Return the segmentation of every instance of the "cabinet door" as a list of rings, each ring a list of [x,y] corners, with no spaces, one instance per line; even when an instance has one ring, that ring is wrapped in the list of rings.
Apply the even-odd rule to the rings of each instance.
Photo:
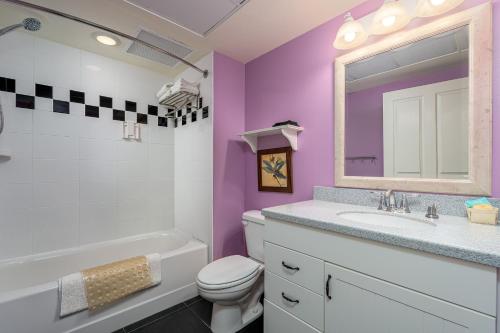
[[[325,333],[357,333],[362,332],[381,333],[495,333],[495,318],[450,303],[371,277],[332,264],[326,263],[325,271]]]

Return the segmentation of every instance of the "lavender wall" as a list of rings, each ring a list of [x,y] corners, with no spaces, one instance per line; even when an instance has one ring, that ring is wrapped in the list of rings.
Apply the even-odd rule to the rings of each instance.
[[[299,138],[299,151],[293,155],[294,179],[294,194],[288,194],[257,192],[256,156],[249,151],[245,153],[246,167],[246,177],[245,205],[247,209],[256,209],[295,201],[311,199],[313,185],[334,186],[334,100],[333,65],[337,52],[331,45],[335,35],[342,22],[343,17],[339,16],[278,48],[254,60],[246,65],[245,128],[249,130],[271,126],[274,122],[289,119],[297,120],[305,129]],[[500,196],[500,98],[499,94],[494,94],[493,123],[494,132],[493,195]],[[500,58],[500,38],[498,34],[500,30],[500,0],[494,0],[494,28],[495,35],[494,56],[494,92],[500,88],[499,76]],[[370,0],[350,10],[355,17],[363,16],[377,9],[384,2],[381,0]],[[482,0],[466,0],[459,10],[485,2]],[[412,26],[422,22],[416,21]]]
[[[413,78],[394,82],[348,94],[346,100],[346,144],[345,148],[347,157],[358,156],[374,156],[377,158],[373,163],[368,161],[347,161],[345,165],[345,172],[347,176],[383,176],[383,94],[387,92],[414,87],[466,77],[468,76],[468,64],[465,62],[441,70],[414,76]]]
[[[245,168],[244,144],[238,139],[238,135],[244,131],[245,113],[245,65],[218,53],[214,53],[214,135],[214,169],[213,200],[214,204],[213,233],[213,255],[214,259],[234,254],[241,254],[246,252],[241,221],[241,217],[244,210]]]

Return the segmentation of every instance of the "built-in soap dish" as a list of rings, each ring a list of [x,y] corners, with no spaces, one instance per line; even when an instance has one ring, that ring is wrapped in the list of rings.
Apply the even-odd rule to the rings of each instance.
[[[8,151],[0,150],[0,162],[2,162],[7,161],[11,159],[11,153]]]

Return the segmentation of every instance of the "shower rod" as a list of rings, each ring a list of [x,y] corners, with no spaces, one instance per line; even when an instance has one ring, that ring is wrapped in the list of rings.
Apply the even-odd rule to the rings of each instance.
[[[106,31],[113,34],[133,41],[141,44],[154,50],[164,54],[177,60],[199,72],[202,73],[204,78],[208,78],[208,70],[204,70],[184,59],[166,50],[137,38],[105,26],[65,13],[52,9],[42,6],[18,0],[0,0],[1,1],[14,4],[25,7],[48,13],[84,24],[98,29]]]

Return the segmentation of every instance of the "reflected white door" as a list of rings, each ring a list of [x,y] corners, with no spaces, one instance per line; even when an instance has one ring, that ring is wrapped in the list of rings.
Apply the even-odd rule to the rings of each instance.
[[[468,178],[468,78],[464,78],[385,93],[383,97],[384,174],[385,177],[425,178],[448,178],[461,179]]]

